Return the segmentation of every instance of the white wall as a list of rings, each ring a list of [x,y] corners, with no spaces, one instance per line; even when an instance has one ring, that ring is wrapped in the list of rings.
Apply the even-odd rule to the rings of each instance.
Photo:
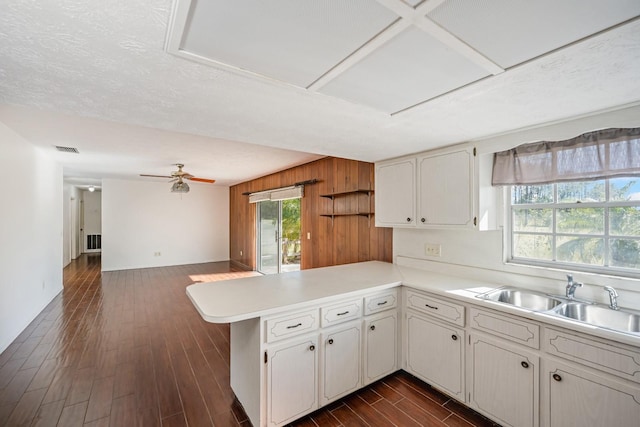
[[[191,190],[188,194],[171,193],[169,182],[150,182],[135,180],[104,179],[102,186],[102,267],[104,271],[229,260],[229,188],[207,184],[189,183]],[[156,251],[162,255],[155,256]]]
[[[61,167],[39,150],[0,122],[0,180],[3,184],[2,196],[3,200],[0,216],[0,351],[1,353],[62,289],[63,247],[63,180]]]

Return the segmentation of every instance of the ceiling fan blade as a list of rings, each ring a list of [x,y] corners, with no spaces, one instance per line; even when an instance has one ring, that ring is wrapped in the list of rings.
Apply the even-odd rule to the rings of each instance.
[[[168,176],[154,175],[144,174],[140,174],[140,176],[145,177],[151,177],[168,178],[172,178],[172,176]]]
[[[193,177],[190,177],[189,180],[198,182],[209,183],[214,183],[215,181],[216,180]]]

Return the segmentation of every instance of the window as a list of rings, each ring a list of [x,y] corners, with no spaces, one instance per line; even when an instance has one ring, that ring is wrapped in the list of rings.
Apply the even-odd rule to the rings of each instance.
[[[583,270],[628,275],[640,275],[640,177],[624,177],[587,181],[560,182],[551,184],[511,186],[510,211],[511,245],[511,261],[556,267],[560,264]]]
[[[611,128],[589,132],[564,141],[542,141],[525,144],[495,154],[491,184],[509,186],[511,192],[509,222],[510,233],[509,256],[511,261],[557,267],[561,265],[581,270],[640,277],[640,128]]]

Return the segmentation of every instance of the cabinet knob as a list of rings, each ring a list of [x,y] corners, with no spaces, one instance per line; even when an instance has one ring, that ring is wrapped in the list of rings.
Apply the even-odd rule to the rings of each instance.
[[[315,349],[315,345],[311,345],[309,348],[310,351],[314,351]]]
[[[426,222],[426,219],[425,218],[421,218],[421,222],[424,223]]]
[[[558,374],[553,374],[552,377],[554,380],[560,382],[562,379],[562,377]]]
[[[528,369],[529,365],[526,361],[522,361],[521,363],[522,367],[526,369],[527,367]]]
[[[457,335],[454,334],[451,336],[452,340],[456,341],[458,339]]]
[[[333,344],[334,340],[332,338],[328,340],[328,344]]]
[[[371,325],[370,328],[371,331],[374,331],[375,329],[375,325]]]
[[[411,222],[411,218],[409,217],[407,217],[407,222]]]

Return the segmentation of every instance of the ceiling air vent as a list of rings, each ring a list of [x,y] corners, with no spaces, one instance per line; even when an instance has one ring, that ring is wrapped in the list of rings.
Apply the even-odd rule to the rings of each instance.
[[[74,153],[78,154],[79,153],[78,149],[73,147],[55,146],[56,149],[61,152],[70,153]]]

